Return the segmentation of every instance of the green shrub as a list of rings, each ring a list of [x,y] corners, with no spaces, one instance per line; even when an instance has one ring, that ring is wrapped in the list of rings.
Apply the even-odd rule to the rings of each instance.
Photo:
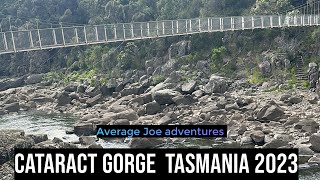
[[[266,81],[266,79],[261,72],[262,71],[260,71],[256,68],[255,68],[252,75],[249,76],[249,82],[252,84],[256,85],[261,84]]]
[[[166,78],[164,76],[160,75],[155,75],[157,76],[153,76],[152,81],[154,85],[155,83],[155,85],[160,83],[164,81]]]

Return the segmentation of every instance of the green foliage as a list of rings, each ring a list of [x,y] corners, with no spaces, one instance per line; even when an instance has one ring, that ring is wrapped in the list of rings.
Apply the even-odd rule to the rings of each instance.
[[[156,75],[152,77],[152,82],[154,85],[158,84],[162,82],[166,79],[164,76],[158,75]]]
[[[305,80],[302,81],[302,86],[306,89],[310,89],[311,85],[309,81]]]
[[[253,71],[252,75],[249,75],[249,82],[252,84],[257,85],[261,84],[266,81],[266,79],[263,75],[259,69],[255,68]]]

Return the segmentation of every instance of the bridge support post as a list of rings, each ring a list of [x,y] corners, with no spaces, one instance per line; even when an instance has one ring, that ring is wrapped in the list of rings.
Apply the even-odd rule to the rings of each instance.
[[[165,24],[163,20],[162,23],[162,34],[165,35]]]
[[[174,22],[175,21],[171,20],[171,26],[172,30],[171,28],[172,32],[172,35],[174,35]]]
[[[63,43],[64,47],[66,45],[65,41],[64,30],[62,24],[61,25],[61,29],[62,35]]]
[[[143,25],[144,24],[140,23],[140,30],[141,40],[143,37]]]
[[[235,29],[235,24],[234,17],[231,17],[231,28],[233,32]]]
[[[3,38],[4,42],[5,50],[8,50],[8,46],[7,41],[6,34],[7,33],[3,32]]]
[[[252,29],[256,28],[255,27],[254,18],[253,15],[251,19],[252,23]]]
[[[42,43],[41,38],[40,31],[41,30],[37,29],[38,37],[40,48],[41,50],[42,48]],[[63,29],[61,30],[63,31]],[[63,34],[63,32],[61,33]],[[64,37],[63,36],[63,38],[64,38]]]
[[[210,32],[210,18],[208,18],[208,23],[207,21],[208,28],[208,32]]]
[[[79,38],[77,28],[75,26],[74,30],[76,38],[76,43],[79,44]]]
[[[123,24],[122,28],[123,26],[123,35],[125,41],[126,39],[126,33],[125,24]]]
[[[273,28],[273,18],[274,17],[270,16],[270,27]]]
[[[199,17],[199,32],[201,32],[202,31],[201,26],[201,19]]]
[[[53,32],[51,33],[53,33],[54,45],[57,45],[57,41],[55,29],[53,29]],[[31,37],[32,39],[32,35],[31,33]],[[33,43],[32,42],[32,44],[33,44]]]
[[[133,23],[131,23],[131,33],[133,39],[134,37],[134,30]]]
[[[280,14],[279,19],[279,27],[282,27],[282,21],[281,23],[282,19],[282,16]]]
[[[188,34],[188,20],[185,20],[185,25],[186,29],[184,30],[186,30],[186,34]]]
[[[192,33],[192,20],[189,20],[189,27],[190,25],[189,29],[189,33]]]
[[[31,30],[30,29],[28,33],[29,35],[30,47],[33,48],[34,47],[33,38]]]
[[[117,34],[117,28],[115,24],[114,27],[114,38],[117,39],[118,39]]]
[[[108,42],[107,30],[106,25],[104,25],[104,29],[105,41]]]
[[[179,34],[179,21],[177,19],[176,24],[176,33]]]
[[[148,21],[147,26],[147,32],[149,38],[150,36],[150,23]]]
[[[245,28],[245,24],[244,17],[241,17],[242,26],[242,30],[246,29]]]
[[[265,17],[261,16],[261,28],[264,28],[264,18]]]
[[[99,37],[98,30],[97,26],[95,26],[95,31],[96,37],[96,41],[99,41]]]
[[[223,22],[223,18],[220,18],[220,31],[223,31],[224,28],[222,27],[224,27]]]
[[[157,37],[159,36],[159,22],[157,21],[156,25],[156,29]]]
[[[88,44],[88,42],[86,30],[86,26],[83,26],[84,30],[84,33],[85,43]]]

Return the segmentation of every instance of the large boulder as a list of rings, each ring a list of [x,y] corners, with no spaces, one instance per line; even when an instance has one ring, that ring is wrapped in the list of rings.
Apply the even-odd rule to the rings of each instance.
[[[74,133],[79,136],[89,136],[94,134],[94,128],[92,123],[78,123],[74,125]]]
[[[19,78],[9,79],[1,80],[0,83],[0,91],[3,91],[11,88],[15,88],[23,86],[25,83],[25,77],[21,77]]]
[[[181,88],[182,92],[186,94],[192,94],[194,91],[197,84],[197,82],[193,80],[192,80],[188,82],[183,84]]]
[[[184,56],[188,54],[190,52],[191,48],[191,41],[181,41],[177,43],[171,45],[169,49],[169,59],[171,59]]]
[[[260,72],[265,76],[267,76],[271,73],[272,69],[271,64],[269,61],[266,60],[261,63],[259,65]]]
[[[309,63],[308,74],[308,79],[310,83],[311,88],[316,88],[316,85],[319,79],[319,68],[317,64],[315,63]]]
[[[302,120],[301,120],[297,123],[296,123],[294,127],[295,129],[299,129],[303,132],[308,132],[312,134],[317,132],[319,129],[319,124],[315,121],[311,119],[304,119]]]
[[[160,104],[154,101],[154,102],[147,103],[145,106],[145,110],[146,114],[151,115],[153,115],[158,113],[161,111],[161,107]]]
[[[189,105],[195,102],[195,101],[191,95],[179,95],[177,96],[172,99],[176,105]]]
[[[160,90],[154,93],[153,96],[155,101],[161,105],[169,105],[174,103],[174,102],[173,98],[181,94],[179,92],[167,89],[163,89],[165,90]]]
[[[28,85],[32,84],[36,84],[41,83],[44,77],[44,74],[33,74],[29,76],[28,76],[25,81],[26,84]]]
[[[278,105],[273,101],[271,101],[259,111],[257,115],[257,119],[261,121],[275,121],[280,119],[284,114],[284,110]]]
[[[137,112],[131,109],[128,109],[128,110],[117,113],[116,117],[118,118],[116,119],[128,119],[126,120],[133,121],[138,120],[139,116],[138,118]]]
[[[250,136],[251,138],[255,143],[259,145],[264,144],[265,136],[265,134],[261,131],[256,131],[252,132]]]
[[[8,111],[9,112],[18,112],[20,110],[20,106],[18,102],[13,103],[9,104],[8,104],[4,106],[4,109]]]
[[[63,92],[59,94],[57,98],[57,102],[58,104],[56,105],[60,106],[64,106],[71,103],[72,99],[70,97],[66,92]]]
[[[313,151],[318,152],[320,152],[320,134],[314,134],[312,135],[311,135],[310,139],[311,147],[310,147]]]
[[[91,107],[99,103],[102,99],[102,95],[100,94],[99,94],[94,97],[87,100],[86,103],[89,107]]]
[[[220,76],[214,75],[213,74],[210,78],[209,82],[204,86],[204,92],[208,94],[217,93],[225,93],[228,89],[228,82],[226,78]]]

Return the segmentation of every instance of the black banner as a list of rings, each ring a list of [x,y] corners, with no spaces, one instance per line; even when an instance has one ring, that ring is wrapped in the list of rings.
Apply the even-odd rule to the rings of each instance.
[[[223,125],[222,126],[216,125],[158,125],[109,125],[111,126],[105,125],[98,125],[96,135],[99,137],[130,137],[128,138],[137,137],[199,137],[197,138],[206,137],[227,137],[227,126]]]
[[[30,179],[34,180],[39,179],[51,178],[64,179],[69,178],[73,179],[78,178],[148,178],[152,177],[167,178],[182,178],[186,177],[191,178],[242,178],[265,178],[298,180],[298,149],[195,149],[94,149],[19,149],[15,151],[15,180]]]

